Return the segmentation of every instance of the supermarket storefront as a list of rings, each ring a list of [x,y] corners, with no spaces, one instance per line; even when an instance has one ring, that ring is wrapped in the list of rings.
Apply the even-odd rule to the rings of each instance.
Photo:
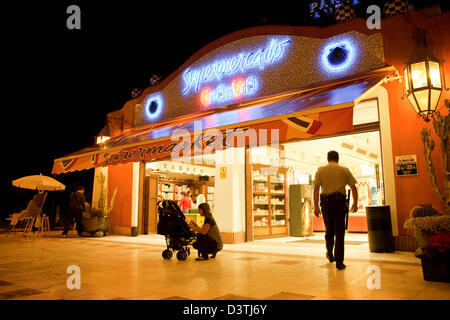
[[[211,204],[226,243],[237,243],[260,238],[299,235],[310,230],[323,231],[323,220],[311,216],[311,190],[316,169],[325,163],[326,152],[332,149],[340,151],[342,164],[348,166],[358,179],[358,188],[361,195],[358,212],[350,216],[349,231],[366,232],[365,205],[390,204],[393,233],[398,238],[409,235],[401,226],[417,200],[409,196],[401,198],[402,188],[428,182],[424,166],[418,176],[400,178],[395,175],[394,160],[398,155],[416,154],[420,169],[422,153],[415,138],[411,137],[411,131],[423,125],[403,98],[401,84],[396,80],[403,58],[398,53],[410,54],[404,47],[395,51],[394,35],[384,30],[367,30],[363,20],[356,19],[351,25],[347,23],[326,28],[266,26],[242,30],[221,38],[203,48],[160,84],[145,89],[142,95],[127,102],[123,108],[107,115],[111,139],[54,161],[53,174],[92,168],[106,176],[109,193],[117,187],[118,192],[111,218],[113,232],[126,235],[152,233],[156,230],[156,202],[160,199],[180,200],[182,192],[192,192],[194,203],[207,202]],[[430,189],[421,195],[426,201],[437,204]],[[408,19],[431,19],[416,13],[410,13]],[[387,19],[392,25],[403,23],[402,17]],[[120,130],[114,121],[133,124]],[[304,230],[298,230],[295,223],[301,217]],[[199,219],[193,209],[187,218]],[[400,120],[403,124],[402,129],[396,126]],[[406,138],[412,143],[399,143]]]

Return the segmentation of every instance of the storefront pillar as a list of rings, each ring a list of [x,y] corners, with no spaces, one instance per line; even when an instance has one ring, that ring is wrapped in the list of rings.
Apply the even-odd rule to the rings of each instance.
[[[385,204],[390,206],[392,232],[394,237],[398,237],[398,229],[397,206],[395,187],[395,180],[394,161],[392,141],[391,124],[389,110],[389,100],[388,91],[382,86],[376,86],[365,95],[363,99],[377,99],[378,103],[379,120],[380,128],[381,150],[383,169],[383,177],[385,193]]]
[[[221,231],[224,243],[240,243],[245,241],[245,197],[246,193],[245,186],[245,148],[230,148],[222,151],[216,151],[215,195],[214,196],[214,215]]]
[[[111,229],[113,234],[125,235],[129,236],[131,233],[132,209],[133,207],[132,203],[133,195],[133,163],[125,163],[127,164],[112,165],[108,167],[108,199],[111,199],[114,191],[117,187],[117,194],[112,211],[109,215],[111,220]]]
[[[142,173],[142,168],[143,164],[140,162],[133,162],[132,175],[132,188],[131,211],[131,236],[138,236],[138,231],[140,212],[141,208],[140,204],[142,201],[142,193],[141,195],[142,187],[139,187],[143,180]]]

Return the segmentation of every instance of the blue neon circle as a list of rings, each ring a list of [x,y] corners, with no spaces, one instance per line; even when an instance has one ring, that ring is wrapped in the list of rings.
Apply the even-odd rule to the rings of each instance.
[[[163,109],[163,100],[161,94],[156,94],[158,95],[152,95],[147,97],[144,104],[144,107],[147,118],[151,119],[155,119],[159,117],[160,116]]]
[[[322,64],[327,71],[334,72],[340,72],[345,70],[349,68],[354,63],[356,55],[356,50],[355,46],[351,41],[347,40],[343,40],[341,41],[337,41],[330,44],[326,45],[322,52],[321,57]]]

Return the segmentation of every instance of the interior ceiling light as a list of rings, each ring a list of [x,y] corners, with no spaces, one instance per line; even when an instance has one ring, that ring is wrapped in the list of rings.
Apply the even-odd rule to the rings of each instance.
[[[351,150],[355,147],[354,146],[346,143],[344,141],[341,145],[341,147]]]

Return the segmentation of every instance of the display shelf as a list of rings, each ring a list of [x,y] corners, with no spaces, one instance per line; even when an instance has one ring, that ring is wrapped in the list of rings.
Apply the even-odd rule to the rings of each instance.
[[[273,235],[280,235],[287,232],[287,228],[286,223],[287,219],[286,210],[286,168],[279,168],[277,172],[269,172],[269,167],[262,165],[252,165],[251,169],[252,175],[252,203],[253,227],[256,229],[254,233],[255,237],[265,237]]]

